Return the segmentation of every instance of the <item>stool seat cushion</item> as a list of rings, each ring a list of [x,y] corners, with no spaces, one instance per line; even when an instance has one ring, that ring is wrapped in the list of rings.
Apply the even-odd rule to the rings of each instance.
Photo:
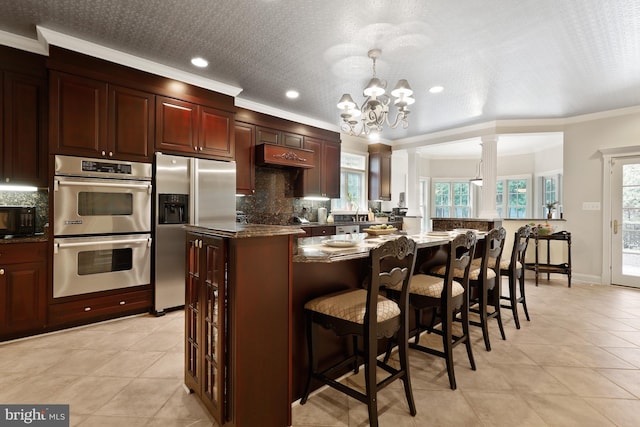
[[[364,324],[364,318],[366,311],[367,290],[363,289],[355,289],[335,293],[319,297],[310,301],[305,304],[305,309],[359,324]],[[382,322],[391,319],[400,315],[400,309],[397,303],[379,294],[377,308],[377,318],[378,322]]]
[[[476,266],[473,261],[469,273],[469,280],[478,280],[481,271],[479,262]],[[433,267],[429,270],[430,273],[441,276],[444,276],[446,272],[446,265],[442,264],[443,265],[437,265]],[[462,279],[465,271],[455,268],[454,271],[454,277],[457,278]],[[492,269],[488,269],[487,274],[487,278],[490,279],[497,277],[495,273]]]
[[[444,284],[444,278],[425,274],[416,274],[411,277],[411,280],[409,286],[409,293],[434,298],[440,298],[441,296]],[[464,287],[458,282],[453,279],[452,286],[452,296],[454,297],[464,293]],[[397,291],[401,291],[401,284],[392,286],[388,286],[389,288]]]
[[[510,260],[508,259],[502,259],[500,263],[500,269],[503,270],[508,270],[510,266]],[[475,259],[472,261],[472,265],[476,267],[479,267],[481,263],[481,259]],[[522,269],[522,264],[518,261],[516,261],[516,270],[521,269]],[[495,259],[490,257],[489,262],[490,266],[495,264]]]

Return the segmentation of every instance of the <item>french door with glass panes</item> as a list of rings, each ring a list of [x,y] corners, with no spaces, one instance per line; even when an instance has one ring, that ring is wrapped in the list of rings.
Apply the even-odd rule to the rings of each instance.
[[[640,156],[612,158],[611,179],[611,283],[621,285],[640,287]]]

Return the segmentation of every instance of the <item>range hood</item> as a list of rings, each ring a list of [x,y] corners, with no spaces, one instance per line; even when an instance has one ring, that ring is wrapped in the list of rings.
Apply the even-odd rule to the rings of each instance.
[[[256,146],[255,151],[256,155],[255,160],[256,165],[261,166],[267,166],[283,168],[291,167],[294,168],[302,168],[306,169],[315,167],[315,155],[314,151],[306,149],[294,148],[280,145],[264,143]]]

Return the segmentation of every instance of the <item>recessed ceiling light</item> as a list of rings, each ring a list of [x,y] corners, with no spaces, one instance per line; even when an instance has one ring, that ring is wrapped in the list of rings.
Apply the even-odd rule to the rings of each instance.
[[[286,92],[286,96],[291,99],[297,99],[299,96],[299,92],[295,90],[289,90]]]
[[[434,86],[429,89],[430,94],[431,93],[441,93],[444,89],[444,87],[442,86]]]
[[[208,61],[203,58],[199,57],[196,57],[191,59],[191,63],[195,66],[203,68],[208,66]]]

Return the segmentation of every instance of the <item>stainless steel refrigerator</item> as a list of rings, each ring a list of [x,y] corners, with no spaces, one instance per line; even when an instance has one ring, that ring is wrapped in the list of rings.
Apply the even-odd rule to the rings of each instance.
[[[216,161],[156,153],[154,165],[155,193],[155,246],[154,261],[155,285],[154,308],[156,314],[161,314],[167,309],[185,305],[185,224],[204,224],[218,222],[235,222],[235,212],[236,166],[235,162]]]

